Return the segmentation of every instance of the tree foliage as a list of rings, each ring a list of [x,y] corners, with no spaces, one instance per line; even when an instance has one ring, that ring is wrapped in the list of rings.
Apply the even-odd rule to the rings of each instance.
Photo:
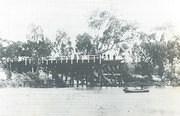
[[[139,62],[144,62],[150,65],[155,69],[157,70],[158,75],[162,76],[165,70],[165,66],[168,64],[174,65],[173,64],[176,57],[177,60],[179,51],[178,49],[179,47],[178,39],[165,41],[164,39],[164,35],[163,33],[158,41],[158,39],[155,33],[149,35],[147,34],[141,33],[140,39],[141,41],[139,45],[138,44],[134,44],[133,49],[133,57],[139,59]],[[146,70],[146,68],[142,68],[142,70]]]
[[[71,43],[70,38],[67,34],[67,33],[60,30],[58,30],[56,36],[55,42],[53,44],[53,54],[57,56],[65,56],[72,55],[73,51],[72,42]]]
[[[26,43],[23,44],[23,50],[22,53],[23,51],[22,55],[24,56],[37,57],[42,57],[49,56],[51,54],[52,48],[52,44],[50,40],[44,36],[42,27],[38,25],[33,25],[30,30],[29,34],[27,35],[27,39],[28,39]]]
[[[12,43],[5,47],[2,47],[1,45],[1,53],[2,57],[11,57],[9,58],[17,57],[23,55],[21,54],[22,52],[22,48],[23,42],[17,41],[19,42],[16,42]]]
[[[28,41],[36,42],[41,41],[43,41],[44,37],[45,39],[42,27],[39,25],[32,24],[31,26],[30,24],[29,32],[28,30],[27,37]]]
[[[78,51],[79,52],[86,55],[92,54],[96,54],[94,52],[94,47],[92,43],[93,37],[92,39],[92,35],[91,37],[88,33],[84,33],[81,35],[79,34],[76,38],[76,47]]]
[[[44,39],[38,42],[30,41],[28,40],[25,44],[24,42],[23,47],[22,56],[38,57],[45,57],[50,55],[51,54],[52,46],[52,45],[49,39],[45,38],[47,39]]]
[[[115,49],[120,48],[120,43],[133,39],[134,36],[136,36],[135,31],[136,29],[134,25],[130,24],[125,20],[121,20],[117,18],[110,13],[106,11],[101,11],[103,12],[97,12],[90,17],[89,20],[89,27],[94,30],[94,36],[95,36],[93,44],[94,43],[95,45],[96,53],[100,54],[112,49]]]

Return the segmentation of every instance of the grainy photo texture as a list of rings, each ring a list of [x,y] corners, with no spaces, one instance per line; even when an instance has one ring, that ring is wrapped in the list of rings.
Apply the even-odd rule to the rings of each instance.
[[[179,100],[180,96],[180,9],[178,0],[80,0],[0,0],[0,98],[0,116],[180,116],[180,112],[179,108],[180,104]]]

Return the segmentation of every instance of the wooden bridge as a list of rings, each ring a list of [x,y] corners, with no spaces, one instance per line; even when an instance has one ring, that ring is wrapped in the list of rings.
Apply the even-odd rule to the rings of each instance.
[[[127,68],[125,64],[122,59],[117,59],[114,57],[108,57],[106,58],[101,56],[91,55],[85,55],[87,56],[69,57],[65,56],[54,58],[50,57],[42,58],[30,58],[30,57],[12,58],[14,59],[8,58],[1,60],[8,70],[13,71],[20,73],[27,72],[35,72],[39,70],[42,70],[48,73],[48,74],[52,74],[52,80],[50,81],[54,80],[55,82],[55,86],[59,87],[64,86],[72,87],[77,86],[75,87],[84,86],[122,86],[123,82],[123,77],[125,73],[123,73],[127,71]]]

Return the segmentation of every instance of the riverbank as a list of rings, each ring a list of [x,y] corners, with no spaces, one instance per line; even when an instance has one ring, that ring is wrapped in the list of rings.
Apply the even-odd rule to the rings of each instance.
[[[131,87],[141,86],[141,85],[150,87],[153,86],[163,87],[165,86],[178,86],[178,84],[174,83],[175,84],[171,85],[169,81],[155,81],[151,80],[148,78],[137,78],[133,77],[129,80],[132,80],[125,83],[122,82],[124,82],[120,76],[120,79],[116,78],[112,78],[110,77],[105,79],[103,84],[100,83],[99,80],[93,80],[94,77],[87,77],[89,78],[88,80],[90,81],[86,82],[87,81],[83,79],[82,80],[78,79],[80,77],[73,78],[73,76],[71,74],[72,77],[65,76],[62,78],[63,75],[58,76],[53,78],[51,74],[46,73],[40,70],[39,72],[29,72],[23,73],[11,72],[5,69],[1,68],[0,69],[0,88],[12,87],[13,88],[25,87],[36,88],[55,88],[74,87],[76,88],[81,87],[116,87],[133,86]]]

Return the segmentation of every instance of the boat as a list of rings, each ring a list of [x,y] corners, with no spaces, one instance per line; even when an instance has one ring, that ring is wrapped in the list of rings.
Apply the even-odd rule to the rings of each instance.
[[[140,88],[141,89],[137,88],[132,89],[126,88],[125,88],[122,90],[126,93],[140,93],[149,92],[149,90],[148,89]]]

